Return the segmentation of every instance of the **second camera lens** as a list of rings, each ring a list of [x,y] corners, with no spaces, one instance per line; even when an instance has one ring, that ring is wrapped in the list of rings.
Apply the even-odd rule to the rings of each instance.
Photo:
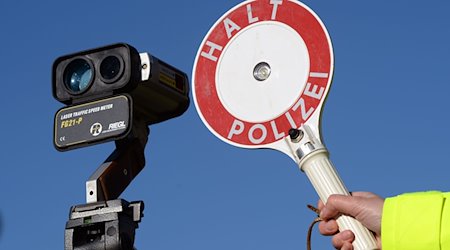
[[[123,71],[122,66],[121,60],[116,56],[108,56],[103,59],[103,60],[100,65],[100,74],[103,79],[105,82],[110,83],[116,81],[118,77],[120,77],[121,72]]]

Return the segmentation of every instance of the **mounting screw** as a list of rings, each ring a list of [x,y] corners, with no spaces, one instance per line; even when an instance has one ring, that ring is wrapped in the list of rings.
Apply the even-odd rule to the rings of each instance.
[[[303,131],[298,129],[293,128],[289,130],[289,134],[290,138],[293,143],[297,143],[301,141],[299,140],[302,140],[304,136],[304,132]]]

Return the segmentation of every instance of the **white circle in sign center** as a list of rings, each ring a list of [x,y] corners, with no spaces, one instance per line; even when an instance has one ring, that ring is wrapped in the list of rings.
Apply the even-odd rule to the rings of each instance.
[[[230,114],[244,121],[258,123],[274,119],[286,112],[299,98],[304,88],[309,75],[310,63],[308,49],[302,37],[292,28],[284,23],[272,21],[264,21],[248,26],[233,37],[226,46],[218,63],[216,74],[216,87],[220,101]],[[269,77],[262,81],[256,79],[254,75],[255,66],[261,63],[266,63],[270,66],[271,72]]]

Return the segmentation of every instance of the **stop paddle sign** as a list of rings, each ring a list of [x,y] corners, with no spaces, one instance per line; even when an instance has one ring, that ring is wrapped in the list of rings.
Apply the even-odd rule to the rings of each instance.
[[[287,1],[253,1],[243,3],[232,9],[219,19],[206,36],[198,52],[193,71],[193,94],[195,103],[200,116],[209,129],[218,137],[231,144],[247,148],[276,147],[277,142],[285,138],[291,128],[296,128],[310,120],[318,124],[321,106],[331,83],[333,68],[333,55],[331,41],[323,23],[309,8],[299,2]]]
[[[211,28],[201,44],[195,60],[192,79],[194,103],[203,122],[212,133],[227,143],[244,148],[271,148],[283,152],[291,157],[307,175],[324,203],[331,194],[349,194],[328,157],[328,153],[322,142],[319,127],[321,110],[332,81],[334,60],[331,40],[325,26],[316,14],[305,5],[297,1],[267,0],[244,1],[223,15]],[[355,233],[357,239],[353,242],[355,249],[377,249],[375,240],[372,234],[353,218],[342,216],[337,220],[341,230],[350,229]]]

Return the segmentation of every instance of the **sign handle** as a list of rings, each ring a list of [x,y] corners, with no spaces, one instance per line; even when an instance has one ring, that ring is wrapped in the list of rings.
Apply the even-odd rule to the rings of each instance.
[[[324,148],[313,151],[306,156],[299,162],[299,166],[303,172],[304,171],[324,204],[330,195],[335,194],[350,195],[348,191],[344,185],[335,168],[329,159],[328,151]],[[367,229],[357,220],[351,217],[342,215],[337,220],[340,231],[346,230],[350,230],[356,235],[353,244],[355,250],[373,250],[378,249],[375,238],[371,232]]]

